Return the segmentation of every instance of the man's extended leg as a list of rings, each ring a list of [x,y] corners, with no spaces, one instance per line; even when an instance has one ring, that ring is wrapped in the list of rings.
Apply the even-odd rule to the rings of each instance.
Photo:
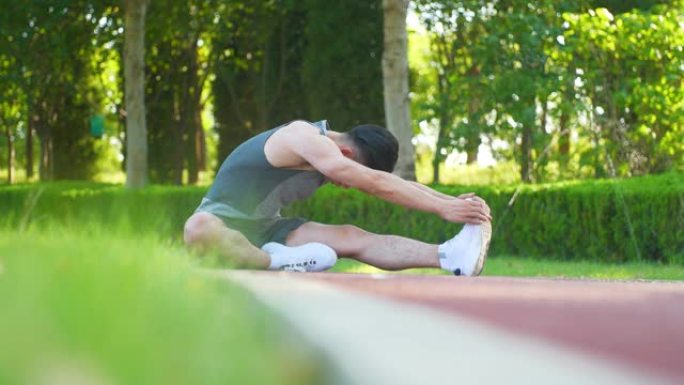
[[[230,266],[263,269],[295,271],[323,271],[333,266],[337,260],[337,256],[333,249],[326,245],[318,243],[310,243],[296,247],[288,247],[274,243],[266,244],[260,249],[251,244],[247,238],[239,232],[228,228],[221,219],[207,212],[200,212],[192,215],[186,222],[184,232],[184,238],[187,245],[202,254],[213,254],[221,258],[221,262]]]
[[[244,235],[237,231],[228,228],[218,217],[206,212],[199,212],[194,214],[186,221],[184,229],[185,244],[203,254],[212,253],[218,256],[223,263],[240,267],[247,267],[265,269],[269,267],[270,259],[268,254],[251,244]]]
[[[307,222],[289,234],[287,240],[287,246],[296,246],[310,242],[319,242],[331,247],[341,256],[349,257],[385,270],[398,270],[417,267],[426,267],[439,268],[440,264],[438,256],[438,245],[430,244],[407,238],[393,235],[380,235],[368,232],[352,225],[327,225],[314,222]]]

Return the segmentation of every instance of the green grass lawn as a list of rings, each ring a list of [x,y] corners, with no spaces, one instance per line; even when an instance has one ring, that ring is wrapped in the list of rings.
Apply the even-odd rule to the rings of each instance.
[[[0,232],[0,384],[283,384],[320,384],[316,361],[296,343],[241,288],[197,274],[196,263],[182,248],[147,237],[111,236],[86,227],[81,231]]]
[[[0,384],[175,384],[318,384],[323,376],[318,359],[294,340],[243,290],[227,283],[198,274],[199,261],[187,253],[180,243],[183,222],[192,211],[203,194],[202,189],[155,186],[139,191],[129,191],[113,185],[72,183],[43,184],[34,192],[26,192],[27,186],[0,187],[0,285]],[[664,265],[634,262],[622,264],[529,259],[514,257],[491,257],[485,268],[484,275],[610,279],[649,279],[684,280],[684,265]],[[343,258],[332,271],[373,273],[380,270]],[[412,269],[407,274],[444,274],[438,270]]]
[[[489,276],[542,277],[577,278],[631,280],[635,279],[658,280],[684,280],[684,266],[678,265],[668,265],[643,262],[613,263],[582,261],[568,261],[544,260],[507,256],[489,257],[482,275]],[[365,273],[386,273],[381,270],[352,260],[343,259],[338,262],[333,271],[342,272]],[[399,273],[403,274],[446,274],[443,270],[435,269],[410,269]]]

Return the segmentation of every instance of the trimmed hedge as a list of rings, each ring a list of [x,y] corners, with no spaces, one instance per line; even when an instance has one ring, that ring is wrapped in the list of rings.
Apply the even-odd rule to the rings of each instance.
[[[473,191],[486,200],[492,209],[494,234],[491,254],[504,254],[565,259],[589,259],[607,261],[645,260],[684,263],[684,179],[680,174],[663,177],[642,178],[638,181],[603,181],[520,187],[516,196],[516,187],[495,188],[454,186],[438,186],[438,190],[451,195]],[[294,213],[308,216],[314,220],[327,223],[352,223],[371,231],[403,235],[431,242],[441,242],[459,231],[460,225],[446,223],[435,215],[408,211],[355,191],[344,191],[325,189],[312,201],[295,206]]]
[[[659,176],[635,178],[624,180],[603,180],[584,182],[569,182],[547,185],[490,187],[440,186],[434,188],[451,195],[473,191],[488,201],[494,215],[492,253],[563,259],[585,259],[609,261],[645,260],[684,263],[684,173],[671,173]],[[134,232],[154,232],[179,239],[184,221],[200,202],[207,188],[155,186],[137,191],[129,191],[119,186],[75,183],[15,186],[0,189],[0,221],[9,226],[75,225],[95,222]],[[447,223],[434,215],[406,210],[356,191],[327,186],[310,199],[288,209],[285,214],[303,216],[319,222],[335,224],[354,224],[373,232],[398,234],[430,242],[441,242],[459,231],[462,225]]]
[[[116,232],[157,233],[164,237],[180,238],[184,222],[197,206],[206,192],[206,188],[198,187],[154,186],[138,190],[129,190],[119,185],[102,184],[83,182],[57,182],[53,183],[17,185],[0,189],[0,226],[19,227],[31,226],[36,227],[73,226],[99,226]]]

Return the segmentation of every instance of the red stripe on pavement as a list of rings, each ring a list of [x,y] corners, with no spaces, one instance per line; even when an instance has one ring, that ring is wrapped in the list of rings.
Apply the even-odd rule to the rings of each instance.
[[[494,277],[465,278],[461,277],[388,275],[378,278],[368,275],[344,274],[311,274],[307,276],[345,287],[396,299],[425,305],[477,319],[514,332],[547,339],[677,379],[684,380],[684,284],[664,282],[632,282],[504,278]]]

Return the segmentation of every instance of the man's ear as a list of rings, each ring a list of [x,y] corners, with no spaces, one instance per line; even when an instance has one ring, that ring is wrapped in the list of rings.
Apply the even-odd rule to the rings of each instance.
[[[354,159],[354,151],[351,147],[342,145],[340,148],[341,151],[344,156],[350,159]]]

